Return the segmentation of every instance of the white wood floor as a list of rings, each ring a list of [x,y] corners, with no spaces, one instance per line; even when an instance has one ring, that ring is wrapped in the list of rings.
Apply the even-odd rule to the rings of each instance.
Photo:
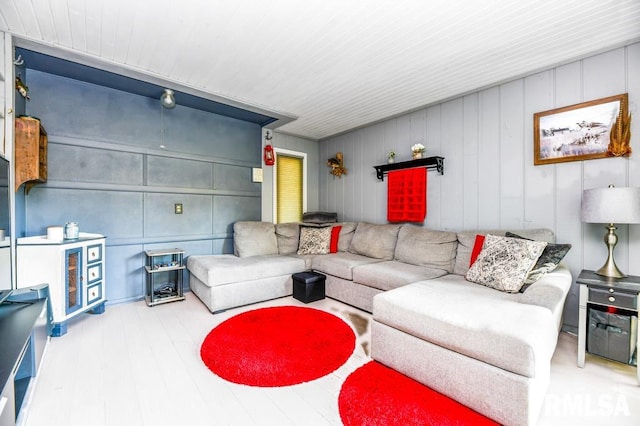
[[[341,425],[337,403],[341,384],[351,372],[370,360],[363,346],[368,348],[370,337],[368,331],[358,340],[355,351],[346,364],[330,375],[309,383],[280,388],[255,388],[229,383],[212,374],[203,364],[199,355],[200,344],[211,329],[229,317],[256,307],[303,304],[289,297],[212,315],[192,293],[187,293],[187,300],[149,308],[142,302],[108,306],[104,315],[83,315],[70,323],[67,335],[50,341],[33,393],[19,420],[27,426],[176,425]],[[637,385],[634,368],[588,356],[585,369],[576,367],[577,338],[562,332],[552,364],[551,384],[538,425],[640,425],[640,389]],[[368,314],[329,299],[307,305],[343,317],[348,323],[354,314],[369,318]]]

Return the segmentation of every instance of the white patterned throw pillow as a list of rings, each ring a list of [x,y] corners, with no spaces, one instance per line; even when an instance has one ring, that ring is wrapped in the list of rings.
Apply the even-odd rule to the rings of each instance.
[[[332,227],[314,227],[300,226],[300,233],[299,244],[297,254],[301,255],[308,254],[328,254],[330,250],[331,232]]]
[[[521,239],[491,235],[487,235],[482,249],[476,261],[469,269],[464,277],[469,281],[502,291],[516,294],[524,284],[527,274],[536,263],[547,244],[546,242],[525,240]]]

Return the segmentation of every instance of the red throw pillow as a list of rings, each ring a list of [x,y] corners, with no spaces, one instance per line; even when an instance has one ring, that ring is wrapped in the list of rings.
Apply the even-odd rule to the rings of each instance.
[[[478,234],[475,239],[474,246],[472,250],[469,267],[471,267],[475,262],[478,256],[482,249],[485,238],[485,236],[483,235]]]
[[[331,233],[330,246],[330,253],[337,253],[338,251],[338,245],[339,237],[341,230],[342,226],[333,226],[332,229]]]

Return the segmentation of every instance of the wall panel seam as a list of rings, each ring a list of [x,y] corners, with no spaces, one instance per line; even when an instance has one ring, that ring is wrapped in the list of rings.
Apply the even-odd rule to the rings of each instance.
[[[228,159],[200,154],[193,154],[181,152],[139,147],[128,145],[124,145],[112,142],[107,142],[88,139],[83,139],[57,135],[53,134],[48,134],[48,141],[49,145],[60,145],[84,148],[89,148],[133,154],[138,154],[146,156],[153,156],[164,157],[172,159],[177,159],[197,161],[218,164],[233,165],[251,167],[261,166],[261,161],[256,162],[252,161]]]

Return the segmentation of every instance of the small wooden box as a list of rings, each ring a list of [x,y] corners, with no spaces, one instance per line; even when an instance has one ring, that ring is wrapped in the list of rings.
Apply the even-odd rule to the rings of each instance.
[[[47,180],[47,147],[48,143],[47,134],[39,120],[31,117],[20,117],[15,120],[15,174],[16,178],[15,187],[16,192],[22,184],[26,183],[26,193],[37,183],[45,183]]]

